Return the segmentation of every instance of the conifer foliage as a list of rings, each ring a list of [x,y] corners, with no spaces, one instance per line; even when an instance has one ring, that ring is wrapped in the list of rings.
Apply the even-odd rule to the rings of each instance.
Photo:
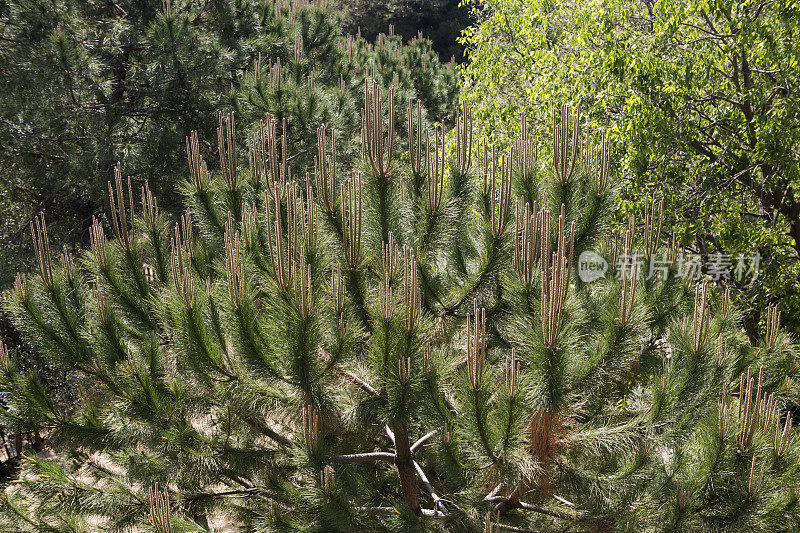
[[[270,113],[290,142],[288,154],[300,174],[313,164],[318,129],[323,123],[347,140],[359,133],[364,78],[377,76],[386,84],[395,83],[398,96],[419,98],[430,119],[444,120],[456,104],[457,76],[451,65],[440,62],[428,40],[420,37],[404,42],[391,32],[370,43],[359,35],[343,35],[341,13],[326,0],[230,0],[207,2],[188,0],[98,2],[94,0],[0,2],[0,64],[0,81],[8,95],[0,103],[0,169],[6,178],[0,184],[0,209],[9,216],[0,219],[0,284],[5,288],[12,282],[18,256],[28,258],[14,248],[27,248],[26,226],[41,210],[47,213],[54,239],[86,243],[92,215],[105,214],[105,183],[118,160],[138,189],[146,179],[166,211],[180,213],[182,200],[175,187],[184,173],[183,143],[192,129],[211,149],[219,109],[236,112],[240,128],[248,129]],[[357,153],[350,146],[339,142],[340,157],[349,163]],[[216,166],[219,155],[207,150],[206,157]]]
[[[0,525],[23,531],[123,530],[154,531],[506,531],[772,530],[798,527],[798,442],[788,410],[795,406],[796,347],[780,328],[780,315],[771,311],[767,339],[759,346],[747,344],[727,294],[686,281],[667,268],[654,274],[615,258],[675,256],[677,249],[663,244],[660,209],[655,201],[649,216],[617,232],[608,223],[617,193],[603,136],[583,135],[579,111],[565,107],[553,114],[553,139],[538,143],[526,129],[506,153],[473,138],[470,112],[460,109],[449,142],[440,128],[425,125],[417,103],[401,100],[394,85],[368,78],[364,83],[359,156],[348,166],[335,159],[342,139],[320,126],[313,174],[291,173],[290,145],[273,115],[249,135],[247,165],[236,149],[244,144],[231,115],[219,117],[219,170],[209,170],[197,135],[187,139],[189,177],[182,186],[188,208],[177,224],[159,210],[147,186],[135,192],[118,167],[107,191],[113,215],[110,227],[93,224],[91,249],[77,258],[53,259],[43,216],[32,225],[40,274],[19,278],[5,299],[5,310],[31,343],[81,380],[80,403],[68,411],[52,400],[35,373],[18,372],[13,354],[1,351],[2,423],[18,431],[47,433],[54,453],[50,459],[29,454],[0,501]],[[574,265],[588,250],[604,251],[614,274],[590,283],[575,275]]]

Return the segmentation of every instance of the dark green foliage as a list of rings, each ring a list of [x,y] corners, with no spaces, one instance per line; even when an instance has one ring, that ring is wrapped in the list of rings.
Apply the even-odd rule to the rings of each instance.
[[[196,149],[190,150],[190,179],[182,184],[189,210],[173,228],[145,192],[139,208],[119,172],[111,190],[113,240],[96,221],[90,251],[53,263],[42,220],[34,226],[39,275],[19,279],[5,299],[5,310],[26,339],[68,373],[81,377],[80,399],[71,410],[57,404],[34,373],[18,372],[14,355],[0,357],[0,422],[15,430],[46,432],[52,441],[53,458],[28,457],[0,501],[0,528],[24,531],[124,530],[189,531],[494,531],[501,526],[540,531],[770,531],[800,528],[797,439],[786,411],[797,407],[797,347],[779,327],[780,317],[770,309],[769,334],[758,347],[748,344],[728,295],[678,277],[674,269],[653,278],[614,260],[638,251],[645,259],[678,251],[662,243],[658,210],[642,224],[632,219],[621,237],[608,222],[619,193],[607,171],[607,145],[573,144],[583,126],[577,119],[571,132],[568,107],[557,120],[568,134],[552,141],[567,158],[553,165],[541,160],[528,133],[502,156],[472,141],[472,118],[464,111],[444,149],[438,127],[420,140],[414,105],[407,107],[401,81],[395,88],[378,74],[365,82],[360,155],[342,156],[335,172],[331,163],[340,146],[318,144],[316,173],[288,175],[290,145],[271,116],[250,141],[249,170],[236,163],[233,122],[225,116],[219,126],[220,171],[209,171]],[[589,283],[574,274],[573,264],[591,250],[605,251],[612,265],[609,276]],[[407,110],[415,116],[401,134],[394,134]]]
[[[174,198],[172,182],[182,168],[181,150],[186,134],[195,128],[210,136],[214,130],[214,113],[223,103],[234,73],[243,69],[252,53],[243,46],[257,31],[253,5],[247,2],[214,2],[204,7],[194,2],[175,2],[169,15],[158,2],[25,2],[10,2],[2,16],[3,36],[1,82],[4,88],[0,134],[0,158],[3,177],[3,210],[10,215],[2,232],[3,244],[17,245],[29,219],[39,211],[46,211],[59,236],[69,235],[70,240],[84,239],[92,217],[104,205],[105,185],[117,160],[125,160],[126,172],[140,182],[148,178],[166,205]]]
[[[286,120],[296,173],[312,169],[317,127],[324,122],[348,139],[356,133],[364,80],[373,64],[387,83],[396,74],[406,97],[421,98],[432,119],[444,120],[457,99],[457,73],[439,62],[428,40],[416,39],[404,46],[396,36],[372,45],[360,37],[349,44],[341,29],[341,15],[327,3],[298,0],[249,0],[148,2],[44,1],[4,2],[1,12],[0,82],[4,97],[0,106],[0,223],[0,282],[6,288],[29,255],[28,224],[37,213],[46,211],[54,241],[86,247],[93,214],[109,216],[105,185],[119,160],[137,188],[147,180],[165,210],[176,214],[182,204],[178,186],[183,176],[186,138],[193,129],[204,139],[214,139],[218,110],[236,110],[240,126],[252,128],[267,112]],[[282,91],[270,90],[267,65],[279,59],[284,67]],[[309,95],[308,76],[315,77],[315,94]],[[348,57],[348,45],[357,51]],[[338,92],[341,77],[345,91]]]
[[[336,0],[336,5],[341,7],[345,13],[344,22],[348,32],[355,33],[359,31],[366,39],[372,39],[380,33],[385,33],[391,25],[395,33],[408,41],[421,33],[432,42],[434,49],[441,58],[446,60],[452,57],[459,63],[464,59],[464,47],[457,40],[463,30],[473,22],[469,9],[458,0],[388,0],[384,1],[368,0]]]

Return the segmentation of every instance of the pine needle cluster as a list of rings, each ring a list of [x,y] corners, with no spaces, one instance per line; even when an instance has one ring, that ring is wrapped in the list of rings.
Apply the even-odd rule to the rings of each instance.
[[[609,257],[677,253],[662,242],[662,212],[656,203],[643,224],[632,219],[622,235],[609,222],[618,196],[603,135],[583,139],[579,111],[565,107],[553,116],[553,138],[543,142],[525,135],[504,153],[473,139],[469,109],[459,109],[453,142],[445,143],[441,130],[426,125],[418,107],[377,78],[364,84],[360,156],[343,163],[340,137],[320,125],[312,173],[290,172],[292,146],[273,115],[240,139],[232,116],[219,118],[219,171],[207,164],[197,135],[186,140],[190,175],[183,186],[188,211],[175,225],[144,189],[140,206],[120,169],[109,186],[113,239],[96,220],[90,249],[76,259],[53,260],[43,217],[32,224],[40,274],[19,280],[5,298],[5,311],[30,343],[80,379],[79,404],[68,410],[53,400],[35,373],[17,371],[14,354],[0,348],[1,423],[18,431],[47,434],[54,458],[27,455],[15,483],[5,488],[0,504],[0,526],[19,531],[133,530],[142,531],[771,531],[800,527],[800,449],[789,410],[796,407],[797,346],[780,330],[780,314],[771,311],[765,343],[749,345],[727,294],[678,276],[673,267],[655,274],[611,260],[609,275],[588,284],[574,273],[583,251],[610,250]]]

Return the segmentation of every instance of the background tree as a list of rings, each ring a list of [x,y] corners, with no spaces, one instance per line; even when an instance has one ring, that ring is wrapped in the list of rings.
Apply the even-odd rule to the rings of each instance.
[[[219,165],[208,170],[199,136],[190,136],[189,177],[181,186],[189,208],[176,225],[158,208],[147,185],[135,193],[118,166],[109,188],[110,226],[93,221],[91,248],[77,258],[53,256],[43,216],[31,224],[39,275],[19,278],[3,303],[16,327],[60,368],[82,377],[78,404],[66,410],[42,387],[36,372],[19,372],[14,354],[0,348],[2,423],[19,432],[48,432],[55,457],[27,456],[20,473],[0,498],[0,526],[21,531],[68,531],[103,528],[167,531],[354,531],[630,530],[771,531],[799,526],[799,446],[788,410],[797,406],[797,348],[780,328],[780,313],[770,308],[768,336],[756,346],[748,343],[728,294],[678,276],[674,245],[664,246],[659,205],[615,234],[610,218],[619,194],[609,171],[607,142],[583,142],[584,122],[567,106],[553,115],[552,164],[542,160],[526,123],[509,151],[499,151],[473,139],[471,115],[462,109],[449,148],[439,127],[427,128],[417,103],[402,101],[377,79],[365,80],[360,139],[333,140],[321,128],[314,174],[288,171],[291,151],[274,115],[249,136],[248,165],[238,163],[234,118],[223,115],[217,132]],[[603,245],[614,274],[589,283],[574,275],[573,263]],[[362,153],[351,164],[333,164],[338,143],[359,145]],[[665,266],[651,277],[631,259],[636,254]],[[405,121],[405,137],[394,128]]]
[[[394,27],[394,32],[407,40],[413,39],[420,32],[432,42],[434,50],[442,59],[446,60],[452,57],[459,63],[464,60],[464,46],[457,41],[461,32],[473,22],[468,8],[457,0],[390,0],[386,1],[364,0],[337,0],[336,5],[340,7],[345,14],[344,22],[347,31],[354,34],[360,31],[363,36],[371,40],[379,34],[387,32],[390,24]]]
[[[797,292],[800,244],[800,204],[797,200],[799,96],[794,81],[799,73],[800,12],[796,1],[689,2],[615,0],[608,2],[489,0],[471,3],[481,22],[464,34],[464,42],[469,48],[470,62],[465,71],[467,99],[474,104],[481,124],[490,131],[509,132],[522,111],[537,119],[538,128],[546,128],[548,109],[559,101],[583,102],[595,124],[613,125],[611,132],[623,170],[631,175],[626,196],[631,202],[625,210],[644,210],[646,198],[657,192],[664,195],[667,215],[682,242],[702,254],[706,263],[712,263],[716,254],[759,253],[764,257],[758,284],[733,283],[734,295],[746,303],[746,325],[751,339],[763,332],[763,311],[768,303],[778,303],[793,326],[800,323],[800,299]]]
[[[105,186],[116,160],[125,159],[127,172],[138,181],[149,179],[166,204],[172,197],[170,180],[183,163],[179,149],[190,130],[197,129],[210,136],[214,130],[213,112],[221,106],[235,72],[243,68],[250,55],[243,45],[254,35],[257,22],[255,4],[218,2],[206,5],[189,2],[166,3],[72,1],[68,2],[7,2],[2,12],[2,82],[4,89],[0,135],[0,162],[3,178],[3,213],[3,243],[10,248],[36,212],[46,211],[60,240],[66,233],[85,230],[104,203]],[[3,252],[4,262],[13,261],[14,247]]]
[[[2,38],[0,80],[5,90],[0,112],[0,244],[3,248],[0,281],[7,287],[24,258],[30,257],[30,241],[26,240],[28,223],[40,210],[47,213],[54,241],[87,244],[92,215],[107,214],[106,183],[117,161],[123,161],[125,172],[138,188],[146,179],[164,208],[174,213],[181,205],[177,185],[184,170],[186,136],[194,129],[205,139],[212,139],[218,122],[216,110],[237,110],[240,126],[248,128],[269,112],[286,119],[293,145],[299,151],[314,150],[318,125],[325,121],[333,128],[348,127],[343,136],[351,138],[369,64],[375,63],[383,77],[399,76],[398,88],[420,97],[433,118],[440,121],[452,106],[458,89],[455,73],[440,63],[427,40],[417,38],[406,47],[396,38],[383,38],[377,45],[343,35],[341,13],[329,3],[300,0],[251,0],[148,2],[61,1],[3,2],[0,8]],[[279,98],[255,94],[268,84],[267,65],[282,60],[284,87]],[[310,97],[306,89],[309,77],[315,78],[316,97]],[[335,95],[342,77],[345,94]]]

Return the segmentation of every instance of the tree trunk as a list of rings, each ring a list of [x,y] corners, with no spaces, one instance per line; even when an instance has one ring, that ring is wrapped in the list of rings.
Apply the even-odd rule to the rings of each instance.
[[[401,486],[402,496],[406,503],[412,510],[417,515],[421,514],[415,470],[413,466],[407,427],[403,425],[393,427],[395,442],[395,464],[398,470]]]

